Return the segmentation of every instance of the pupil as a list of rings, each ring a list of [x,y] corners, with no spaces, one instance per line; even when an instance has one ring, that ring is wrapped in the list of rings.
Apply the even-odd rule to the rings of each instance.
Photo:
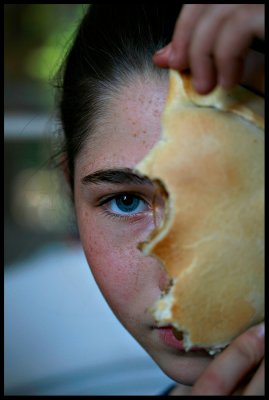
[[[130,206],[133,202],[133,198],[131,196],[125,195],[123,196],[122,197],[122,203],[127,206]]]

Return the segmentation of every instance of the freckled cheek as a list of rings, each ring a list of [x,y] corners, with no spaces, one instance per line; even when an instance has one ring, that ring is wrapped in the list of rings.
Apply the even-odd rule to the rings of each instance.
[[[119,294],[130,289],[132,280],[132,271],[134,270],[136,263],[136,257],[131,253],[135,253],[135,244],[132,252],[130,247],[121,250],[121,236],[106,227],[102,227],[102,224],[92,223],[88,220],[86,225],[84,222],[80,226],[80,234],[81,240],[89,265],[96,280],[105,297],[107,297],[116,293]],[[132,259],[132,268],[130,263]]]
[[[87,260],[97,283],[107,301],[118,317],[125,320],[135,313],[144,315],[145,311],[159,296],[168,280],[159,262],[151,257],[145,257],[137,248],[138,243],[145,240],[153,228],[150,219],[144,218],[141,221],[134,224],[123,224],[115,222],[111,222],[93,213],[85,212],[80,211],[78,217],[78,222],[81,240]]]
[[[142,257],[139,251],[135,247],[135,243],[133,243],[133,247],[129,246],[127,247],[119,243],[115,244],[112,240],[112,243],[108,240],[103,235],[96,232],[93,240],[91,240],[90,235],[83,239],[83,245],[87,259],[93,274],[101,290],[106,298],[110,303],[130,300],[135,294],[138,288],[136,287],[137,277],[143,273],[143,264],[144,260],[140,261]]]
[[[94,235],[92,235],[93,229],[81,230],[81,239],[88,262],[98,285],[109,304],[118,313],[128,313],[128,308],[133,307],[142,310],[146,308],[155,301],[160,292],[161,286],[164,281],[164,274],[161,270],[159,262],[151,257],[144,257],[136,247],[138,240],[133,239],[138,236],[132,231],[126,239],[127,234],[116,234],[114,231],[104,230],[99,226],[95,224]],[[125,304],[130,304],[127,308]]]

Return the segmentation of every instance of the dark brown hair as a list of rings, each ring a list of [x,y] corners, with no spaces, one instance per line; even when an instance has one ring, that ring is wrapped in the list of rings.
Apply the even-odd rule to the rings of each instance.
[[[171,40],[176,20],[179,14],[182,5],[118,4],[103,5],[91,4],[88,9],[77,31],[71,48],[60,70],[60,92],[59,111],[65,140],[64,151],[67,158],[71,189],[73,190],[74,161],[88,135],[93,133],[98,119],[102,118],[106,96],[116,90],[119,86],[124,84],[134,73],[142,74],[146,72],[161,74],[166,71],[155,66],[152,61],[153,53]]]

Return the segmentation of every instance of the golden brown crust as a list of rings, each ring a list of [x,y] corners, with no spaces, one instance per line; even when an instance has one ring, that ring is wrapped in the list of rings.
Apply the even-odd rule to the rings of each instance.
[[[154,306],[154,316],[160,325],[172,324],[176,328],[183,331],[186,349],[193,345],[199,345],[212,349],[225,346],[233,338],[250,326],[262,320],[264,316],[264,295],[263,290],[264,272],[264,162],[263,99],[239,86],[229,93],[217,88],[211,95],[201,96],[192,91],[189,75],[181,75],[175,71],[170,71],[170,87],[162,119],[163,137],[136,168],[139,172],[161,182],[169,194],[169,198],[166,202],[167,214],[164,225],[153,233],[149,241],[142,246],[145,254],[153,254],[160,258],[164,266],[174,283],[168,294],[162,296]]]

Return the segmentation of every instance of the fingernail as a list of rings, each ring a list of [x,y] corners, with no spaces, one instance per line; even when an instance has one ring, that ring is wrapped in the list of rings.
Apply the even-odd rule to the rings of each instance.
[[[257,336],[261,338],[264,337],[265,333],[265,325],[263,321],[262,323],[261,323],[255,327],[255,332]]]
[[[209,94],[215,87],[215,83],[213,81],[211,82],[203,78],[199,78],[199,80],[197,77],[192,79],[192,84],[197,93],[203,95]]]
[[[192,79],[192,84],[197,93],[203,94],[206,90],[205,91],[206,87],[205,82],[199,79],[195,78]]]
[[[166,53],[169,49],[169,44],[167,45],[155,52],[155,55],[161,55]]]

